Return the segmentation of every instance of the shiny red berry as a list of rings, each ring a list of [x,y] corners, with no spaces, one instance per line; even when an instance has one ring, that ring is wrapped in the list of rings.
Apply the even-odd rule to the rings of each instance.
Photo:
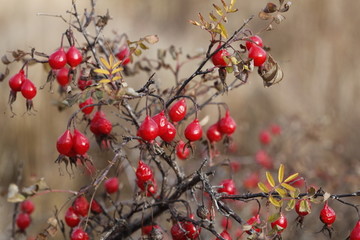
[[[22,202],[21,201],[20,207],[21,211],[26,213],[30,214],[34,211],[35,207],[34,203],[30,200],[26,200]]]
[[[350,234],[349,240],[360,240],[360,219],[355,226]]]
[[[67,130],[58,138],[57,143],[57,145],[56,146],[59,153],[64,155],[68,155],[72,149],[73,144],[73,140],[72,135],[70,131],[71,130]]]
[[[160,136],[166,133],[167,131],[167,125],[168,121],[165,115],[164,111],[161,111],[161,112],[153,116],[152,119],[157,123],[158,127],[158,135]]]
[[[219,120],[218,124],[219,130],[221,133],[229,135],[233,134],[235,132],[237,125],[235,121],[230,115],[230,114],[229,110],[226,110],[225,116]]]
[[[198,119],[197,118],[189,124],[185,129],[184,134],[187,140],[192,141],[196,141],[200,139],[201,139],[203,131]]]
[[[269,132],[265,130],[264,130],[260,132],[259,137],[259,141],[264,145],[268,145],[271,141],[271,137],[270,132]]]
[[[286,229],[287,225],[287,218],[281,213],[280,212],[280,217],[276,220],[273,222],[271,222],[271,226],[273,230],[274,229],[279,235],[281,233]]]
[[[72,205],[75,212],[77,214],[81,216],[86,216],[88,214],[89,208],[90,207],[89,204],[88,200],[83,196],[79,196],[81,197],[76,198]]]
[[[253,230],[257,232],[261,232],[261,229],[256,226],[259,225],[261,223],[260,216],[258,213],[257,215],[256,215],[252,217],[246,222],[248,225],[252,225],[252,230]],[[245,232],[248,234],[250,235],[253,233],[249,230]]]
[[[172,239],[175,240],[187,240],[186,233],[183,229],[184,229],[181,225],[181,223],[175,223],[172,227],[170,232],[171,232]]]
[[[138,166],[136,170],[136,176],[140,181],[145,182],[153,178],[153,173],[149,165],[140,160]]]
[[[8,82],[11,89],[12,90],[15,92],[17,92],[21,91],[22,84],[23,84],[26,78],[24,72],[24,70],[20,70],[19,73],[16,74],[9,79],[9,82]]]
[[[97,214],[101,213],[103,211],[101,206],[94,198],[92,202],[91,201],[91,205],[90,208],[92,213]]]
[[[90,123],[90,130],[96,135],[107,135],[111,133],[112,128],[112,124],[106,117],[105,113],[99,110],[99,111],[96,112],[93,118]]]
[[[72,232],[70,238],[72,240],[89,240],[89,237],[87,233],[81,228],[75,228]]]
[[[79,65],[82,61],[82,55],[80,51],[74,46],[71,46],[68,50],[66,54],[67,63],[72,67],[75,67]]]
[[[80,221],[80,217],[76,214],[72,206],[70,206],[67,210],[65,214],[65,221],[68,226],[72,228],[78,225]]]
[[[79,103],[79,108],[83,110],[80,110],[86,115],[88,115],[93,111],[94,107],[95,106],[84,107],[86,106],[94,104],[93,98],[91,97],[90,97],[84,101]]]
[[[121,61],[123,61],[120,63],[124,66],[131,62],[130,54],[130,50],[128,46],[125,45],[121,47],[118,52],[115,56]]]
[[[229,234],[227,230],[223,230],[220,234],[220,236],[221,236],[226,240],[232,240],[232,238],[230,234]],[[216,238],[216,240],[221,240],[218,238]]]
[[[146,116],[144,120],[140,126],[138,130],[138,136],[142,138],[143,140],[147,141],[151,141],[155,139],[158,135],[158,133],[159,129],[157,124],[150,116]]]
[[[90,79],[81,79],[81,77],[79,77],[78,80],[77,85],[80,90],[84,90],[85,89],[92,84],[93,84],[93,81]]]
[[[186,233],[186,237],[189,239],[197,239],[199,237],[201,230],[201,228],[195,225],[191,222],[186,221],[184,222],[183,223],[183,228],[185,229]]]
[[[216,67],[224,67],[228,66],[228,61],[227,63],[226,57],[230,56],[230,53],[225,49],[221,49],[211,57],[211,59],[213,63]],[[220,45],[219,46],[220,48]]]
[[[208,128],[206,135],[207,133],[207,137],[210,142],[217,142],[221,140],[223,135],[219,128],[219,124],[217,123],[216,123],[212,125]]]
[[[309,214],[310,212],[308,211],[311,209],[311,205],[310,201],[304,200],[301,200],[297,201],[295,205],[295,209],[298,215],[302,217],[303,217]],[[306,209],[305,206],[306,205],[307,205],[309,210]]]
[[[90,146],[88,138],[86,136],[76,129],[74,129],[73,142],[73,150],[74,150],[76,154],[83,155],[87,152]]]
[[[328,202],[326,201],[323,208],[320,213],[320,220],[326,225],[330,227],[335,221],[336,219],[336,214],[334,210],[330,207],[328,206]]]
[[[220,186],[223,186],[217,190],[219,191],[217,192],[221,193],[225,193],[231,195],[237,194],[236,193],[236,189],[235,182],[231,179],[224,179],[226,180],[222,180],[222,183],[221,181]]]
[[[68,85],[70,80],[69,77],[69,69],[66,67],[64,67],[60,69],[57,72],[56,77],[57,81],[61,87],[62,85],[63,87]]]
[[[254,66],[261,66],[266,60],[267,55],[266,51],[262,48],[257,46],[252,46],[254,47],[251,47],[248,53],[248,57],[254,60]]]
[[[29,227],[30,223],[31,223],[31,219],[29,214],[27,213],[19,213],[16,218],[16,225],[17,225],[19,229],[24,230]]]
[[[170,109],[168,113],[170,118],[173,122],[178,122],[182,120],[185,116],[187,111],[187,107],[185,99],[180,99],[182,100],[177,101]]]
[[[160,134],[160,138],[166,142],[172,142],[176,135],[176,129],[174,125],[170,122],[167,122],[166,127],[166,132],[161,135]]]
[[[48,59],[49,64],[52,69],[59,69],[63,68],[66,64],[67,63],[66,54],[63,48],[62,47],[49,56],[49,61]]]
[[[263,42],[261,38],[259,36],[255,35],[248,38],[252,41],[246,41],[246,46],[247,50],[251,49],[254,46],[263,47]]]
[[[179,159],[184,160],[188,158],[190,154],[190,150],[187,145],[186,147],[185,144],[182,140],[180,140],[177,145],[176,148],[176,154]]]
[[[33,82],[28,79],[25,79],[21,87],[21,92],[25,99],[29,100],[33,99],[36,95],[37,91],[36,87]]]
[[[119,181],[117,177],[113,177],[108,179],[104,182],[105,189],[107,193],[111,194],[117,192],[119,188]]]

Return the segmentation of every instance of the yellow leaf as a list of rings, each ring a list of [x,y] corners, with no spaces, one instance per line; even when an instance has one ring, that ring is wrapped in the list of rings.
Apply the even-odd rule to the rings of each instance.
[[[291,199],[288,203],[286,209],[288,211],[292,210],[295,206],[296,202],[295,199]]]
[[[266,185],[261,182],[259,182],[258,185],[259,188],[262,192],[267,193],[269,192],[269,190]]]
[[[284,166],[285,165],[281,164],[278,171],[278,179],[279,183],[282,183],[284,176]]]
[[[266,172],[266,176],[267,180],[272,187],[276,186],[275,185],[275,182],[270,172]]]
[[[105,67],[107,69],[111,69],[111,67],[107,60],[105,58],[101,57],[100,56],[100,60]]]
[[[103,79],[98,82],[100,83],[104,83],[105,84],[110,82],[110,80],[108,79]]]
[[[236,0],[231,0],[230,3],[230,9],[234,9],[233,8],[236,2]]]
[[[114,69],[118,67],[121,63],[121,61],[116,61],[112,67],[112,69]],[[123,70],[123,69],[122,68],[122,70]]]
[[[109,60],[110,68],[108,69],[111,69],[114,64],[114,56],[112,55],[110,55]]]
[[[112,78],[111,81],[116,81],[122,78],[120,77],[122,76],[116,76]]]
[[[286,190],[285,190],[281,188],[275,188],[275,191],[283,198],[287,196],[287,194]]]
[[[281,183],[281,186],[285,188],[290,191],[294,191],[293,192],[297,189],[292,186],[286,183]]]
[[[123,70],[123,68],[117,68],[113,70],[112,70],[111,74],[115,74]]]
[[[299,173],[295,173],[290,176],[286,178],[284,182],[288,183],[289,182],[293,180],[298,177]]]
[[[134,53],[136,56],[140,56],[142,52],[140,49],[135,49]]]
[[[214,7],[216,11],[219,16],[223,16],[223,12],[221,8],[215,4],[213,4]]]
[[[221,33],[222,37],[227,38],[228,38],[228,34],[227,31],[225,27],[221,22],[220,24],[219,22],[218,27],[221,31]]]
[[[109,74],[111,73],[107,70],[103,69],[95,69],[94,72],[101,74],[111,75]]]
[[[276,199],[271,196],[269,196],[269,200],[275,207],[279,207],[280,209],[281,205],[281,201],[276,200]]]
[[[201,26],[201,24],[199,22],[191,20],[189,20],[190,23],[196,26]]]
[[[209,13],[209,16],[212,21],[217,22],[218,21],[214,14],[213,13]]]

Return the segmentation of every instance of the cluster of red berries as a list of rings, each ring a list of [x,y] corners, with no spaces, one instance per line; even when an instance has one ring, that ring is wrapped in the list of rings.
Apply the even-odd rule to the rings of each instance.
[[[22,231],[23,231],[27,228],[28,228],[31,222],[31,218],[30,216],[33,211],[34,211],[35,207],[32,201],[30,200],[26,200],[22,202],[21,201],[20,208],[21,212],[17,215],[16,220],[16,224],[18,228]]]
[[[90,131],[94,134],[97,141],[101,148],[106,149],[109,147],[109,139],[111,139],[110,135],[113,127],[111,121],[107,119],[107,118],[104,112],[100,110],[97,110],[90,122]],[[90,108],[89,106],[88,108],[84,108],[83,110]]]
[[[193,239],[197,239],[199,236],[201,231],[201,227],[194,225],[192,222],[188,221],[179,221],[174,223],[171,229],[171,233],[173,240],[180,240]],[[189,218],[192,219],[194,219],[194,215],[192,214],[190,214]]]
[[[59,153],[66,156],[70,157],[74,157],[77,155],[85,155],[89,149],[90,146],[88,138],[86,136],[76,129],[74,129],[73,135],[72,135],[70,130],[68,129],[58,138],[56,146]]]
[[[10,104],[12,104],[16,99],[17,92],[21,92],[22,96],[26,99],[26,105],[28,110],[30,110],[31,109],[33,105],[32,100],[36,95],[37,93],[37,89],[33,82],[26,77],[23,69],[21,69],[18,73],[11,77],[8,82],[11,90],[9,100]]]
[[[235,131],[237,126],[235,121],[230,115],[230,113],[228,109],[227,109],[225,113],[225,116],[220,119],[220,120],[209,127],[206,134],[208,139],[211,143],[221,141],[224,135],[231,136]]]
[[[136,181],[137,185],[142,191],[146,193],[146,196],[152,196],[156,194],[157,190],[157,184],[155,180],[153,172],[150,167],[150,166],[140,160],[138,166],[136,170]]]

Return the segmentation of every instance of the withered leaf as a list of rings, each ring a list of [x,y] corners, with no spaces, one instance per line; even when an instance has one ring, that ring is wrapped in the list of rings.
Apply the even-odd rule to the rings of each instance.
[[[152,44],[154,44],[158,42],[159,41],[159,37],[156,35],[147,35],[149,36],[145,36],[144,39],[147,43]]]
[[[292,4],[290,1],[288,2],[284,5],[285,6],[278,11],[282,12],[287,12],[290,8],[290,7]]]
[[[7,197],[7,201],[10,202],[14,203],[17,202],[21,202],[25,200],[26,198],[25,196],[20,193],[19,194],[19,189],[17,185],[12,183],[9,185]]]
[[[270,54],[268,54],[268,58],[266,62],[260,67],[259,66],[258,72],[261,77],[262,77],[264,84],[264,86],[268,87],[279,82],[283,79],[283,72],[280,67],[278,63],[276,62]]]
[[[8,55],[3,55],[1,59],[2,63],[5,65],[7,65],[11,63],[12,61],[9,60],[7,56]]]
[[[285,20],[285,16],[281,15],[282,14],[277,14],[275,18],[274,17],[274,21],[278,24],[279,24],[283,21]]]
[[[260,11],[258,15],[260,19],[264,20],[268,20],[273,18],[274,17],[270,14],[263,11]]]
[[[273,3],[269,2],[269,4],[268,2],[266,6],[263,11],[263,12],[268,13],[273,13],[277,11],[277,5]]]

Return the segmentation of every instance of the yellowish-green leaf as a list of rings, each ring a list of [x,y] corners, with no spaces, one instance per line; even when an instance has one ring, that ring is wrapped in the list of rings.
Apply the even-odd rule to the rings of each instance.
[[[230,3],[230,9],[234,9],[233,8],[236,2],[236,0],[231,0]]]
[[[100,60],[105,67],[107,69],[111,69],[111,65],[105,58],[101,57],[100,56]]]
[[[228,73],[232,73],[234,70],[235,69],[231,66],[229,66],[225,68],[227,72]]]
[[[283,182],[284,174],[284,165],[282,164],[281,163],[278,171],[278,179],[279,183],[282,183]]]
[[[219,16],[223,16],[223,12],[221,8],[215,4],[213,4],[214,7],[216,11]]]
[[[115,74],[123,70],[123,68],[117,68],[113,70],[112,70],[111,74]]]
[[[287,191],[284,189],[277,187],[279,188],[275,188],[275,191],[283,198],[287,196]]]
[[[105,84],[111,82],[109,79],[103,79],[98,82],[101,83]]]
[[[266,172],[266,176],[267,180],[272,187],[276,186],[275,185],[275,182],[270,172]]]
[[[221,34],[223,38],[228,38],[228,34],[226,29],[224,25],[221,23],[220,24],[219,22],[218,27],[221,31]]]
[[[294,191],[293,192],[297,189],[296,188],[286,183],[281,183],[281,186],[285,188],[290,191]]]
[[[159,37],[156,35],[147,35],[149,36],[145,36],[144,38],[146,42],[150,44],[154,44],[158,42],[159,41]]]
[[[136,56],[140,56],[142,52],[140,49],[135,49],[134,53]]]
[[[279,207],[280,208],[282,204],[282,202],[277,200],[272,196],[271,197],[270,195],[269,200],[275,207]]]
[[[97,68],[99,69],[96,69],[93,71],[99,74],[103,74],[110,75],[110,72],[108,70]]]
[[[114,62],[115,59],[113,55],[111,55],[109,56],[109,60],[110,68],[109,69],[113,68]]]
[[[206,21],[205,22],[204,18],[201,13],[198,13],[200,20],[203,25],[205,25]]]
[[[189,20],[190,23],[196,26],[201,26],[201,24],[199,22],[191,20]]]
[[[209,16],[212,21],[217,22],[218,20],[214,14],[213,13],[209,13]]]
[[[141,49],[146,50],[149,48],[143,43],[141,42],[140,41],[139,45]]]
[[[112,78],[111,81],[116,81],[121,79],[121,76],[116,76]]]
[[[290,210],[294,209],[296,202],[296,200],[295,199],[291,199],[287,204],[286,211],[290,211]]]
[[[265,193],[268,193],[269,191],[269,190],[266,185],[261,182],[258,182],[258,186],[261,191]]]
[[[304,213],[306,210],[306,212],[311,213],[311,208],[309,204],[310,204],[309,201],[305,200],[301,202],[300,205],[300,209],[303,209]]]
[[[284,182],[288,183],[289,182],[297,178],[299,174],[300,173],[295,173],[290,176],[286,178]]]

